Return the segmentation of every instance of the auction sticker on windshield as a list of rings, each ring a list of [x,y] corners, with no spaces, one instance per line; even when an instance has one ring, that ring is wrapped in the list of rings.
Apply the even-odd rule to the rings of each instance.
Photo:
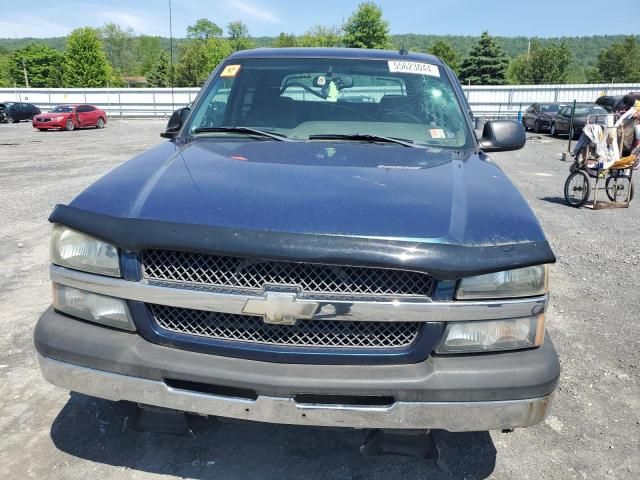
[[[439,67],[435,65],[417,62],[399,61],[388,61],[389,68],[389,72],[406,73],[416,74],[440,77]]]

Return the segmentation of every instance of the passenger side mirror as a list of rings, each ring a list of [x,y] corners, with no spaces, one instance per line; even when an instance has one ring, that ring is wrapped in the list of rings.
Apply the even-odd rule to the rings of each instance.
[[[188,117],[190,112],[190,107],[184,107],[174,111],[169,120],[166,128],[164,132],[160,133],[161,137],[165,138],[174,139],[176,135]]]
[[[509,120],[500,120],[498,121],[487,121],[484,125],[482,137],[479,142],[481,149],[486,152],[507,151],[517,150],[523,148],[526,142],[526,136],[524,128],[520,122]]]

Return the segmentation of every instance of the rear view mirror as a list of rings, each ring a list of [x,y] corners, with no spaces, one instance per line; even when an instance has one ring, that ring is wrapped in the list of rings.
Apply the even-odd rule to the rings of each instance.
[[[348,76],[315,76],[312,81],[313,86],[317,88],[323,88],[327,86],[329,82],[333,82],[338,90],[341,90],[345,88],[349,88],[353,87],[354,82],[352,77]]]
[[[520,122],[509,120],[500,120],[498,121],[487,121],[484,125],[482,137],[479,142],[481,149],[486,152],[507,151],[517,150],[523,148],[526,142],[526,136],[524,128]]]
[[[160,134],[161,137],[166,138],[173,139],[181,128],[185,122],[189,115],[190,111],[190,107],[184,107],[174,111],[169,120],[166,127],[165,131]]]

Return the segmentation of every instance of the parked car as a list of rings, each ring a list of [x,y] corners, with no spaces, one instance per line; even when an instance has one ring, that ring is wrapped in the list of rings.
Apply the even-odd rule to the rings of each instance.
[[[526,130],[533,129],[535,133],[539,133],[543,130],[550,130],[552,121],[555,116],[561,107],[561,105],[557,103],[534,103],[526,110],[522,118],[522,123],[525,129]]]
[[[628,110],[633,107],[636,101],[640,101],[640,92],[631,92],[624,96],[622,100],[622,105],[619,113],[624,113]]]
[[[606,115],[608,112],[603,107],[592,104],[584,103],[577,103],[575,107],[575,112],[573,120],[573,130],[574,138],[578,138],[581,134],[587,120],[587,117],[591,115]],[[561,108],[553,120],[551,126],[551,133],[554,137],[560,134],[569,134],[571,130],[572,109],[574,105],[568,105]]]
[[[36,115],[41,113],[40,109],[34,105],[29,103],[13,102],[0,102],[0,107],[4,112],[2,121],[5,123],[19,122],[25,120],[31,120]]]
[[[107,116],[104,111],[94,106],[85,104],[77,105],[61,105],[56,107],[48,113],[40,114],[33,118],[33,127],[41,131],[52,129],[61,129],[69,131],[80,128],[96,127],[97,128],[104,128],[107,122]]]
[[[44,377],[53,384],[88,395],[210,415],[284,424],[381,429],[471,431],[525,427],[543,421],[559,378],[559,360],[545,327],[549,266],[556,259],[535,215],[509,179],[485,152],[520,149],[527,139],[520,122],[488,120],[478,141],[465,96],[453,71],[436,57],[426,54],[372,50],[302,49],[250,49],[232,54],[217,67],[192,106],[175,111],[162,135],[171,139],[106,174],[67,205],[57,205],[51,215],[53,304],[38,320],[34,339]],[[357,95],[376,99],[364,103]]]
[[[605,95],[600,97],[595,101],[595,105],[599,106],[605,109],[609,113],[617,113],[626,111],[623,100],[624,96],[607,96]]]

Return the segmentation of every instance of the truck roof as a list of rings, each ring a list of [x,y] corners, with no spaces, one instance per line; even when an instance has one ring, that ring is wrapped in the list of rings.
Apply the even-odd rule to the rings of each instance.
[[[442,66],[443,64],[439,58],[432,55],[415,52],[410,52],[402,54],[397,50],[382,50],[351,48],[299,48],[259,48],[255,49],[238,51],[231,55],[228,59],[267,58],[316,58],[339,59],[360,59],[383,60],[411,61],[426,62],[437,65]]]

